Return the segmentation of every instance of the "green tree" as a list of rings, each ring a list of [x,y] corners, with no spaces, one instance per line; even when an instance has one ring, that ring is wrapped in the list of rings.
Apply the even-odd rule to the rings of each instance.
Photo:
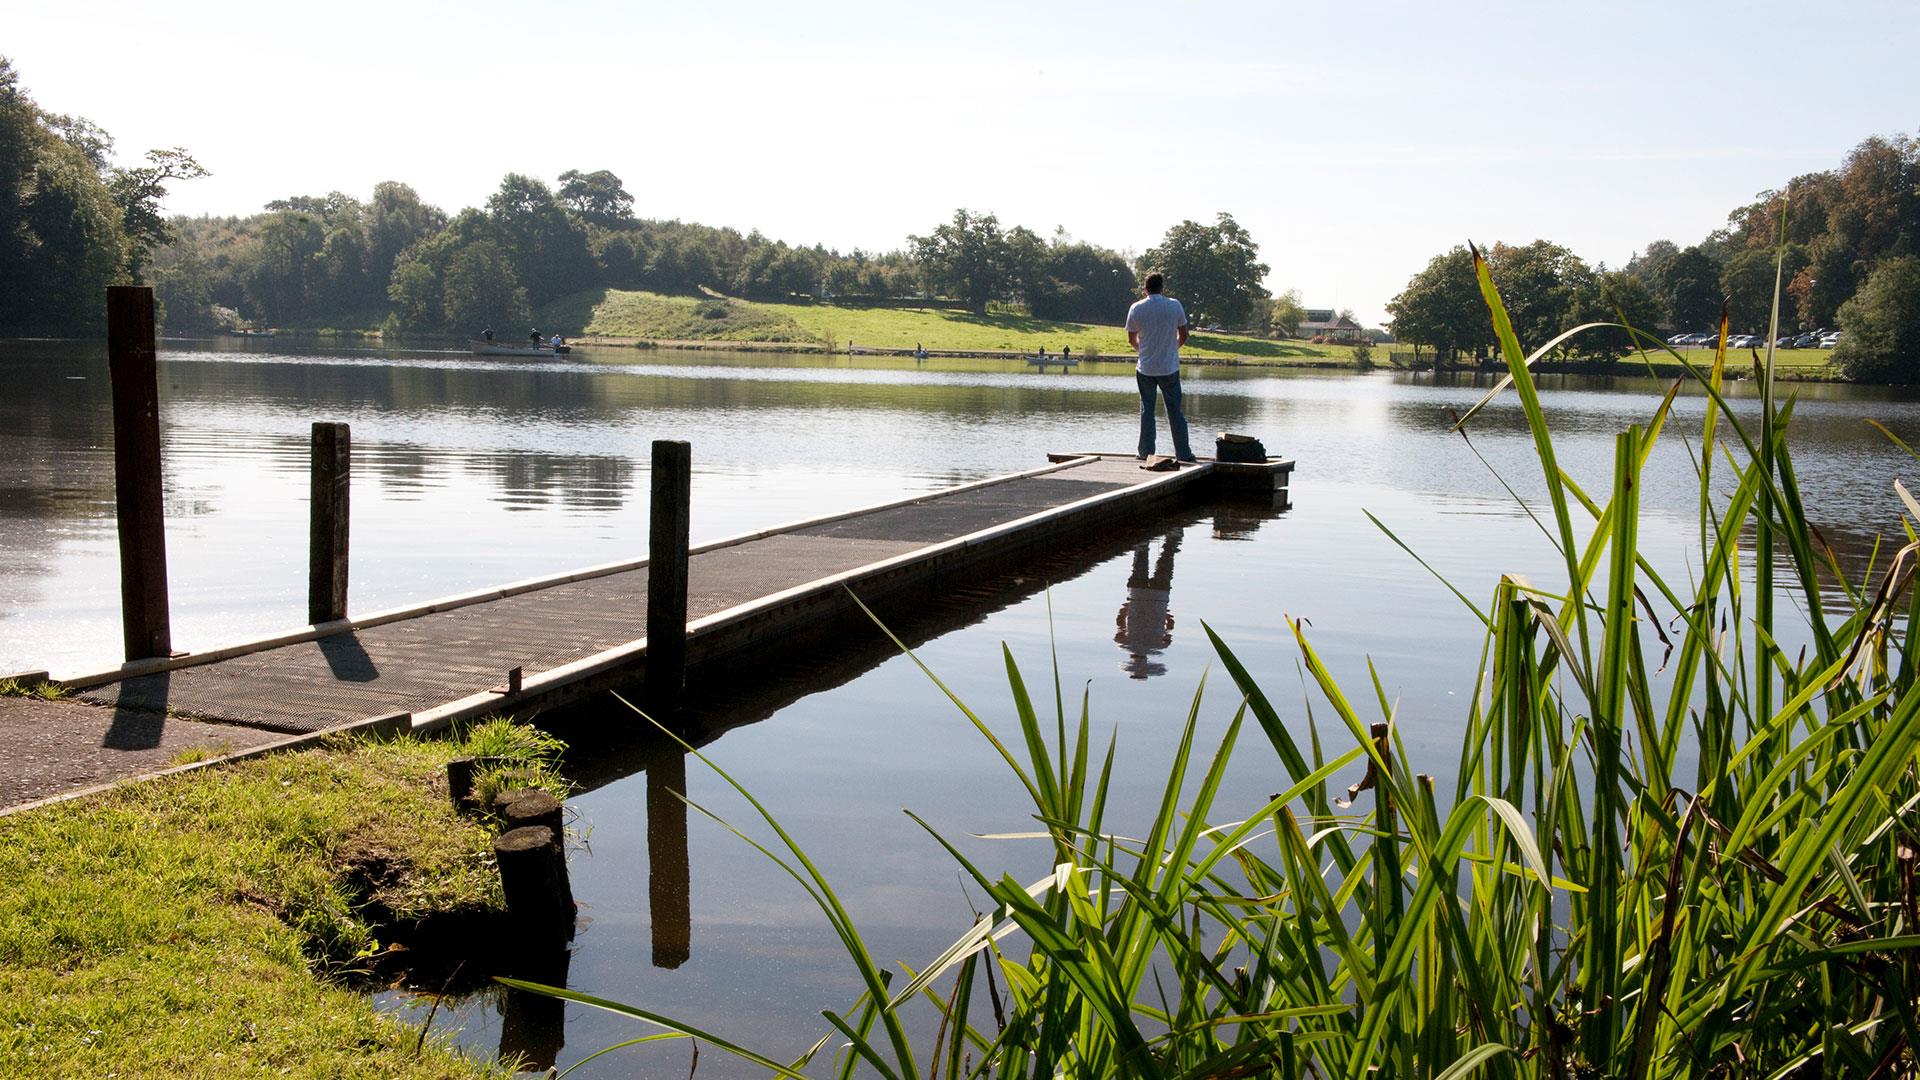
[[[121,214],[87,151],[48,126],[47,116],[19,85],[17,73],[9,60],[0,56],[0,335],[95,333],[104,325],[104,287],[125,279],[127,247]]]
[[[387,290],[391,308],[387,326],[402,332],[422,332],[441,329],[445,322],[441,310],[441,285],[431,266],[423,260],[403,259],[394,269]]]
[[[1298,289],[1291,289],[1272,298],[1268,316],[1270,332],[1277,337],[1292,337],[1300,323],[1305,320],[1305,311]]]
[[[1762,248],[1749,248],[1732,255],[1721,274],[1721,288],[1726,298],[1732,331],[1744,333],[1765,333],[1771,320],[1776,274],[1776,252]],[[1790,244],[1779,257],[1784,259],[1780,280],[1783,290],[1808,265],[1809,257],[1805,248],[1798,244]],[[1795,321],[1793,298],[1783,294],[1781,326],[1790,327]]]
[[[588,174],[577,170],[569,170],[559,175],[558,197],[565,208],[588,223],[604,227],[616,227],[633,222],[633,196],[626,191],[620,177],[607,170],[597,170]]]
[[[1462,245],[1433,258],[1387,306],[1391,328],[1396,340],[1433,348],[1441,361],[1450,361],[1462,353],[1477,355],[1494,343],[1490,319],[1479,289],[1471,252]]]
[[[1679,330],[1701,330],[1717,326],[1723,301],[1719,285],[1719,267],[1700,245],[1680,250],[1661,269],[1657,291],[1665,310],[1669,327]]]
[[[442,305],[448,328],[478,337],[481,328],[525,325],[530,319],[527,293],[516,281],[510,261],[494,243],[482,240],[465,247],[452,256],[445,272]]]
[[[1662,306],[1653,292],[1641,278],[1626,270],[1600,273],[1592,307],[1578,315],[1577,322],[1600,321],[1623,322],[1637,330],[1652,334],[1662,319]],[[1609,359],[1628,354],[1642,346],[1626,330],[1608,330],[1590,332],[1579,339],[1582,348],[1601,358]]]
[[[1212,226],[1186,220],[1168,230],[1160,244],[1148,250],[1140,259],[1139,270],[1142,275],[1156,270],[1164,275],[1166,293],[1180,298],[1195,323],[1216,323],[1237,328],[1246,326],[1253,316],[1256,301],[1268,296],[1262,282],[1270,267],[1258,261],[1258,247],[1248,233],[1227,212],[1220,212]]]
[[[367,276],[374,286],[384,290],[390,282],[396,264],[407,249],[446,227],[447,217],[440,209],[423,203],[416,191],[409,185],[395,181],[384,181],[375,186],[366,214]]]
[[[487,214],[495,232],[501,253],[509,260],[530,301],[537,306],[592,285],[595,270],[584,226],[572,219],[544,183],[520,174],[508,174],[487,203]]]
[[[183,147],[147,151],[145,165],[112,171],[108,182],[110,191],[123,216],[123,230],[127,239],[127,268],[130,275],[138,276],[150,260],[154,251],[171,241],[174,232],[159,211],[170,181],[204,178],[211,174]]]
[[[1920,380],[1920,256],[1904,255],[1885,259],[1877,265],[1859,291],[1839,309],[1839,320],[1844,333],[1832,359],[1849,378],[1863,381],[1910,383]]]
[[[957,209],[951,222],[939,225],[927,236],[909,236],[909,243],[914,259],[919,265],[931,292],[953,295],[963,300],[974,313],[985,313],[989,301],[1010,291],[1009,248],[996,216]]]
[[[1532,351],[1581,321],[1581,317],[1598,308],[1598,280],[1589,266],[1569,249],[1543,240],[1517,247],[1496,243],[1488,256],[1491,273],[1498,286],[1517,337],[1524,347]],[[1576,338],[1559,349],[1563,355],[1585,344]]]

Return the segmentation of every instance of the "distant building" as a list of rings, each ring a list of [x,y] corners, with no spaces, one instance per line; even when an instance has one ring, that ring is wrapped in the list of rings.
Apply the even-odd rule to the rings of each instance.
[[[1338,341],[1358,341],[1365,335],[1362,327],[1350,319],[1340,317],[1334,309],[1319,309],[1307,308],[1305,312],[1305,318],[1297,325],[1293,336],[1302,339],[1310,339],[1316,336]]]

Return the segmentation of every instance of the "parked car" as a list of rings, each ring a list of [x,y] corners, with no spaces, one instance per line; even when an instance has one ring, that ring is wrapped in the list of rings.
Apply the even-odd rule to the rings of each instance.
[[[1792,347],[1803,349],[1817,346],[1820,335],[1815,332],[1806,332],[1795,337],[1792,342]]]
[[[1796,335],[1791,333],[1781,335],[1775,340],[1774,344],[1776,348],[1786,348],[1791,347]]]
[[[1819,344],[1819,348],[1835,348],[1843,336],[1837,331],[1821,337]]]

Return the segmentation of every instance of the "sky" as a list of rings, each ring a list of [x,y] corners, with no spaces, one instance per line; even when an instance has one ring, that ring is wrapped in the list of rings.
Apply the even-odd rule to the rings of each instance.
[[[1886,3],[1337,3],[852,3],[342,0],[328,5],[192,0],[156,3],[0,0],[0,47],[43,108],[85,116],[112,133],[123,165],[151,147],[185,146],[214,175],[175,187],[165,209],[181,214],[249,214],[274,198],[338,190],[365,199],[380,180],[402,180],[448,211],[481,204],[508,171],[554,180],[567,169],[611,169],[636,198],[636,214],[752,229],[795,243],[891,251],[965,207],[1137,254],[1180,221],[1230,213],[1258,242],[1273,292],[1296,289],[1308,307],[1350,307],[1369,326],[1427,260],[1457,244],[1551,240],[1614,267],[1651,240],[1697,241],[1757,194],[1802,173],[1832,168],[1865,136],[1920,130],[1920,4]]]

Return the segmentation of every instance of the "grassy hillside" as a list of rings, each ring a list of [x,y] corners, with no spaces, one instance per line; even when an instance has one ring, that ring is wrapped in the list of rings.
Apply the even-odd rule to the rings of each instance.
[[[662,340],[810,344],[844,351],[849,340],[864,348],[913,349],[917,344],[934,351],[1059,351],[1066,346],[1082,357],[1120,357],[1130,353],[1121,326],[1055,321],[1001,313],[982,315],[942,308],[865,307],[813,302],[773,303],[712,296],[682,296],[633,291],[593,290],[551,304],[539,314],[539,324],[573,336]],[[1349,347],[1201,332],[1194,334],[1182,354],[1195,359],[1244,359],[1277,364],[1350,365]],[[1789,377],[1830,377],[1831,349],[1781,350],[1775,357],[1779,370]],[[1711,364],[1711,352],[1694,348],[1683,353],[1695,365]],[[1388,350],[1409,350],[1410,346],[1377,345],[1374,362],[1386,366]],[[1743,353],[1728,355],[1729,369],[1744,372],[1750,359]],[[1644,372],[1637,357],[1621,360],[1622,374]]]
[[[1040,319],[1010,314],[979,315],[939,308],[857,307],[825,303],[777,303],[609,290],[581,294],[551,306],[541,314],[542,324],[572,335],[656,339],[772,342],[811,341],[843,350],[850,339],[859,347],[977,351],[1002,350],[1059,352],[1064,346],[1083,356],[1127,354],[1125,332],[1117,325],[1107,326]],[[1349,360],[1346,348],[1269,340],[1239,335],[1196,333],[1183,353],[1194,358],[1253,358],[1280,362],[1344,363]]]

